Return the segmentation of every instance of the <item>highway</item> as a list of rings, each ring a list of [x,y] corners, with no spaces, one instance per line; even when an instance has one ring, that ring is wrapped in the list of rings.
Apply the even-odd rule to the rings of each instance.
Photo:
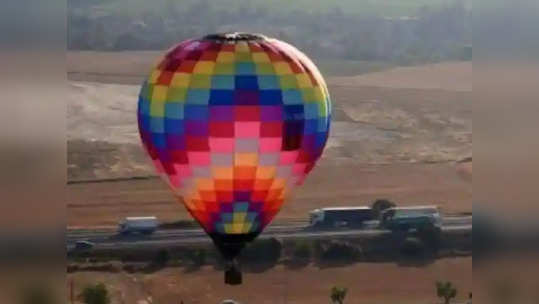
[[[120,235],[114,230],[67,230],[66,240],[68,248],[72,247],[76,241],[88,241],[95,244],[94,249],[110,249],[150,247],[164,247],[185,244],[191,244],[209,242],[210,239],[201,228],[190,228],[188,229],[162,229],[157,231],[150,235]],[[339,237],[371,237],[383,235],[391,232],[387,230],[376,229],[376,224],[373,223],[368,227],[361,229],[348,229],[344,228],[332,230],[311,229],[306,223],[293,222],[289,224],[283,223],[268,226],[258,238],[268,238],[272,237],[281,238],[316,238]],[[470,231],[472,228],[472,216],[452,216],[450,217],[444,217],[442,229],[445,233],[464,231]]]

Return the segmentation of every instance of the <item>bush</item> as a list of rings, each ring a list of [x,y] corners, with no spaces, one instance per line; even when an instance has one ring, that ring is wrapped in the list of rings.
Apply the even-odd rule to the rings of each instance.
[[[312,252],[311,247],[307,242],[300,242],[295,245],[295,247],[293,253],[293,258],[296,260],[310,260],[312,256]]]
[[[441,230],[440,228],[433,225],[428,225],[418,229],[417,234],[420,239],[432,250],[436,252],[440,249],[442,241],[442,235]]]
[[[252,243],[242,251],[240,258],[243,262],[250,263],[261,263],[276,264],[279,260],[281,256],[282,246],[281,242],[273,237],[269,239],[264,239],[258,240]]]
[[[323,257],[324,252],[326,247],[324,241],[320,240],[315,240],[313,245],[313,249],[314,257],[317,259],[321,260]]]
[[[206,262],[207,254],[205,249],[197,249],[195,250],[191,250],[186,252],[186,258],[192,262],[194,266],[198,267],[203,266]]]
[[[343,304],[347,294],[348,290],[347,288],[337,287],[339,286],[334,286],[333,288],[332,286],[330,297],[331,301],[336,304]]]
[[[403,242],[400,249],[401,254],[407,256],[411,257],[415,257],[423,255],[425,252],[426,247],[423,241],[420,239],[416,237],[407,237]]]
[[[396,207],[395,203],[389,200],[385,199],[377,199],[372,205],[373,218],[379,218],[382,212],[387,209],[394,207]]]
[[[352,262],[356,261],[360,258],[361,254],[361,250],[353,245],[343,242],[331,242],[324,250],[321,256],[322,260],[331,261],[335,261]]]
[[[453,282],[447,281],[448,282],[443,282],[437,281],[436,284],[437,296],[442,299],[444,300],[444,304],[450,304],[451,300],[457,296],[458,292],[457,290],[452,283]]]
[[[80,296],[84,304],[110,304],[110,297],[108,291],[106,287],[103,283],[99,283],[95,285],[90,285],[84,288]]]
[[[170,259],[170,255],[168,251],[166,250],[161,250],[157,252],[152,261],[153,264],[160,267],[163,267],[168,263]]]

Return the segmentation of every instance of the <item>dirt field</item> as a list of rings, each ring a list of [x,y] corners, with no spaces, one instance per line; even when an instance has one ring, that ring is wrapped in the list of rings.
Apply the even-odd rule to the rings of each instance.
[[[389,198],[403,205],[420,203],[437,204],[446,212],[471,212],[472,206],[471,166],[468,170],[459,160],[471,157],[472,143],[471,63],[446,63],[421,67],[398,68],[393,70],[350,77],[330,77],[328,81],[333,101],[333,120],[330,138],[322,159],[305,183],[279,214],[277,220],[293,218],[305,219],[309,210],[322,206],[351,205],[366,204],[377,198]],[[153,175],[154,171],[141,148],[138,137],[135,110],[140,82],[160,52],[95,53],[91,52],[70,52],[67,59],[70,78],[68,116],[68,179],[73,181]],[[165,221],[186,218],[184,208],[174,201],[162,182],[157,179],[131,181],[72,184],[68,185],[68,225],[73,226],[100,226],[115,225],[120,218],[129,215],[153,214]]]
[[[334,77],[330,79],[330,84],[340,85],[388,87],[395,88],[436,89],[454,91],[462,91],[467,92],[472,90],[472,65],[468,62],[455,62],[451,63],[444,63],[415,67],[399,67],[386,71],[378,72],[352,77]]]
[[[233,287],[222,284],[223,274],[209,266],[193,272],[187,272],[181,268],[170,268],[148,275],[120,273],[113,274],[88,272],[68,274],[68,280],[73,279],[77,290],[89,282],[103,282],[113,287],[112,294],[116,303],[134,303],[138,304],[159,303],[176,304],[183,300],[185,304],[217,304],[224,299],[231,298],[239,301],[244,304],[275,304],[279,303],[296,304],[329,304],[329,290],[336,285],[350,288],[345,303],[356,304],[362,303],[377,304],[397,303],[402,304],[432,304],[437,303],[434,284],[438,280],[451,280],[459,290],[458,302],[463,302],[473,287],[472,278],[472,258],[448,258],[435,261],[431,264],[420,266],[399,265],[394,263],[360,263],[343,267],[321,269],[315,266],[310,266],[297,270],[293,270],[280,266],[261,273],[244,273],[244,285]]]
[[[409,164],[358,166],[351,163],[331,166],[322,164],[314,170],[306,182],[285,205],[275,220],[282,221],[289,219],[307,219],[308,211],[321,206],[361,205],[369,203],[378,198],[386,197],[396,201],[399,205],[426,204],[438,204],[445,213],[472,212],[472,181],[461,179],[454,164]],[[163,182],[155,177],[155,179],[96,183],[73,184],[68,186],[68,223],[70,227],[91,226],[115,226],[121,217],[149,214],[154,215],[164,221],[170,221],[190,218],[182,205],[176,202]]]

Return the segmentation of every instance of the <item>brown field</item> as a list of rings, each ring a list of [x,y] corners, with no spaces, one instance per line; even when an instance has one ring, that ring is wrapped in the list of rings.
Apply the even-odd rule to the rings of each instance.
[[[308,211],[321,206],[361,205],[383,197],[393,199],[401,205],[424,204],[438,204],[445,213],[472,212],[472,182],[460,178],[454,164],[407,164],[362,166],[351,164],[334,165],[328,166],[323,163],[312,172],[305,183],[285,205],[275,220],[282,221],[289,219],[307,219]],[[164,221],[170,221],[190,218],[183,206],[175,201],[166,186],[160,179],[109,182],[72,184],[68,186],[68,226],[111,226],[116,224],[121,217],[152,214]]]
[[[415,67],[399,67],[386,71],[370,73],[353,77],[333,77],[330,82],[333,84],[355,86],[371,86],[396,88],[435,89],[468,92],[472,90],[472,64],[469,62],[454,62],[450,63],[444,63]]]
[[[232,287],[223,284],[223,274],[210,266],[194,271],[187,271],[182,268],[169,268],[150,274],[79,272],[67,275],[68,279],[74,279],[76,294],[81,287],[90,282],[103,282],[112,287],[113,303],[135,303],[139,304],[158,303],[176,304],[183,300],[185,304],[217,304],[224,299],[231,298],[246,304],[324,304],[329,303],[329,290],[336,285],[350,288],[345,303],[356,304],[362,303],[377,304],[397,303],[402,304],[431,304],[438,303],[434,285],[437,280],[451,280],[460,291],[456,302],[463,302],[473,287],[472,276],[472,257],[463,258],[444,258],[427,265],[419,266],[400,265],[396,263],[358,263],[344,267],[320,268],[311,265],[297,270],[292,270],[283,266],[279,266],[261,273],[244,273],[244,285]]]
[[[472,205],[471,164],[469,170],[456,162],[471,156],[471,93],[470,89],[471,63],[446,63],[422,67],[403,68],[351,77],[330,77],[328,81],[333,101],[333,121],[330,138],[322,159],[307,181],[285,205],[277,220],[293,218],[305,219],[309,210],[322,206],[367,204],[378,198],[387,198],[402,204],[438,204],[446,213],[471,212]],[[68,177],[70,181],[154,175],[153,170],[139,144],[135,115],[138,85],[160,52],[97,53],[91,52],[69,52],[68,67],[70,78],[68,116]],[[68,226],[113,226],[123,216],[153,214],[165,221],[188,218],[184,208],[175,201],[159,179],[73,184],[68,185]]]

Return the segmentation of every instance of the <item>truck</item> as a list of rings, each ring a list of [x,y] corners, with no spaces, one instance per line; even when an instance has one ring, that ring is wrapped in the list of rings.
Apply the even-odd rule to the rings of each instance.
[[[127,217],[120,221],[118,229],[119,233],[122,234],[138,233],[143,234],[151,234],[157,230],[159,223],[156,217],[152,216],[147,217]]]
[[[364,226],[365,222],[373,220],[373,215],[371,207],[363,206],[357,207],[333,207],[317,209],[310,212],[310,227],[317,228],[340,228],[344,227],[349,228],[359,228]]]
[[[380,216],[380,227],[394,231],[402,231],[417,230],[423,228],[434,228],[441,231],[442,222],[440,214],[437,206],[413,206],[411,207],[395,207],[384,210]]]

